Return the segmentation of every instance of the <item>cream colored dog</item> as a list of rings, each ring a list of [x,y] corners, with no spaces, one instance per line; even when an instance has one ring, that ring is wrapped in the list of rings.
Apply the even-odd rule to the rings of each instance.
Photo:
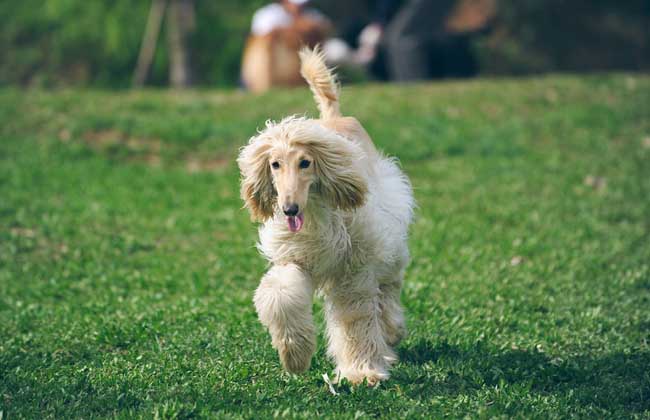
[[[254,220],[261,221],[259,250],[273,265],[263,277],[253,299],[261,323],[267,327],[284,368],[292,373],[308,370],[316,345],[316,334],[312,314],[313,293],[317,290],[324,296],[329,352],[336,364],[338,375],[356,384],[366,379],[370,385],[389,377],[389,368],[397,359],[393,348],[405,335],[405,323],[400,301],[400,291],[409,257],[407,238],[415,204],[409,180],[401,171],[395,161],[380,154],[359,122],[351,117],[344,117],[339,113],[338,86],[333,75],[326,67],[321,52],[306,49],[300,52],[302,76],[308,81],[320,109],[321,118],[316,120],[289,116],[278,123],[267,122],[266,128],[251,140],[241,151],[238,162],[242,175],[242,197]]]

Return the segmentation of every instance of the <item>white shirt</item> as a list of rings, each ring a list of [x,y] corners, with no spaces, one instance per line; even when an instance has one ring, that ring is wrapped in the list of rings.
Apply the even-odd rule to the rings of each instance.
[[[287,12],[283,6],[277,3],[272,3],[259,9],[254,13],[251,28],[251,33],[254,35],[262,36],[267,34],[278,28],[291,26],[293,22],[293,18],[290,13]]]

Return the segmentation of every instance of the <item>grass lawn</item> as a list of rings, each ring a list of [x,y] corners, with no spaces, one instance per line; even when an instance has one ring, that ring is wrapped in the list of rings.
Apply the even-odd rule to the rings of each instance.
[[[402,297],[408,315],[409,337],[399,345],[400,360],[390,380],[373,389],[343,384],[333,396],[320,375],[334,369],[325,354],[322,334],[310,372],[296,377],[283,372],[265,329],[257,322],[251,298],[266,264],[255,248],[256,229],[240,206],[236,152],[265,120],[292,113],[317,112],[306,88],[254,97],[237,92],[200,91],[174,94],[170,92],[0,91],[0,418],[187,417],[267,418],[273,416],[311,418],[403,417],[650,418],[650,76],[604,75],[458,82],[397,86],[368,85],[344,88],[342,110],[359,118],[382,149],[400,158],[413,183],[419,207],[410,242],[413,256]]]

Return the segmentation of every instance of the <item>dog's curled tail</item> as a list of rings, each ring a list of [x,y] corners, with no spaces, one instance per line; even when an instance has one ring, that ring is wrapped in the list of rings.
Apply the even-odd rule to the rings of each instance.
[[[330,69],[326,66],[324,54],[318,46],[312,50],[305,46],[299,53],[301,61],[301,74],[307,81],[313,93],[321,115],[321,119],[325,120],[340,117],[341,115],[339,107],[339,86],[335,76]]]

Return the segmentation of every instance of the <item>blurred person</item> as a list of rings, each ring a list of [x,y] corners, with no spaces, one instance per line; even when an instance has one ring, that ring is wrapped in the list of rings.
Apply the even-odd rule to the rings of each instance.
[[[466,77],[474,75],[478,70],[478,65],[472,53],[470,41],[472,36],[487,29],[496,11],[496,0],[377,0],[366,23],[360,25],[360,20],[351,20],[342,31],[343,39],[325,43],[325,52],[334,64],[351,64],[365,66],[376,78],[398,81],[422,80],[439,77]]]
[[[242,58],[241,77],[244,87],[250,91],[259,93],[267,90],[274,86],[291,86],[300,85],[304,83],[300,73],[299,49],[304,45],[311,47],[323,42],[332,28],[330,21],[323,15],[315,10],[307,7],[309,0],[282,0],[263,7],[254,13],[251,26],[251,32],[247,40]]]

